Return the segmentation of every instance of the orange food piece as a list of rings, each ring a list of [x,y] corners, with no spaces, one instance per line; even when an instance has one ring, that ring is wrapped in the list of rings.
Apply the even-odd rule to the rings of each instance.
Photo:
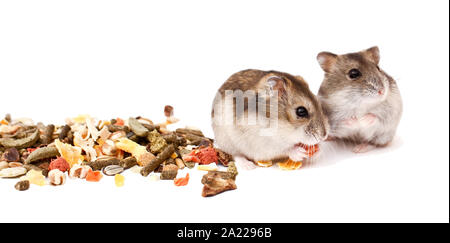
[[[94,145],[93,147],[95,150],[98,156],[101,156],[103,154],[101,148],[101,146],[99,145]]]
[[[9,124],[9,122],[3,119],[3,120],[0,121],[0,124],[7,125]]]
[[[174,180],[174,184],[177,186],[186,186],[188,184],[189,178],[189,173],[187,173],[186,177],[180,178],[175,178]]]
[[[294,170],[298,169],[302,166],[302,162],[296,162],[290,159],[286,160],[288,161],[283,162],[279,162],[278,165],[280,169],[285,170]]]
[[[196,156],[195,155],[195,151],[192,151],[192,152],[186,155],[185,155],[182,157],[185,162],[200,162],[200,159]]]
[[[116,122],[115,125],[118,125],[123,126],[125,124],[124,120],[120,118],[116,118]]]
[[[86,181],[95,182],[97,182],[101,180],[103,176],[100,171],[91,171],[93,170],[89,171],[86,177]]]
[[[118,150],[116,158],[117,157],[119,159],[124,159],[124,151],[122,150]]]
[[[118,149],[125,151],[132,154],[137,160],[137,162],[140,166],[144,166],[148,164],[151,160],[155,158],[155,156],[151,153],[147,151],[146,147],[139,144],[125,137],[124,138],[120,138],[115,144]]]
[[[82,151],[80,147],[70,146],[72,145],[68,144],[62,142],[58,139],[55,140],[55,145],[59,152],[62,158],[64,158],[69,164],[71,168],[73,165],[81,163],[83,161],[83,157],[81,154]]]
[[[271,167],[273,165],[272,161],[256,161],[256,165],[257,165],[261,167]]]

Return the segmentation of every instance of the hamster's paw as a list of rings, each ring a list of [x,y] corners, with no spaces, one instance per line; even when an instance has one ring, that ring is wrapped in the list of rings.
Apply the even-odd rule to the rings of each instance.
[[[304,148],[296,146],[296,147],[290,150],[288,155],[291,160],[296,162],[301,161],[308,157],[308,153],[307,152]]]
[[[360,124],[363,126],[369,126],[374,124],[377,119],[377,116],[372,113],[369,113],[365,115],[359,119]]]
[[[355,153],[364,153],[369,151],[370,149],[370,147],[368,143],[361,143],[363,144],[359,144],[354,147],[352,151]]]
[[[248,160],[245,158],[241,156],[235,156],[235,161],[238,168],[239,166],[239,169],[249,170],[253,170],[254,169],[258,167],[253,163],[254,162]]]
[[[356,126],[359,122],[357,117],[355,116],[351,116],[353,117],[343,120],[342,123],[344,125],[350,127]]]

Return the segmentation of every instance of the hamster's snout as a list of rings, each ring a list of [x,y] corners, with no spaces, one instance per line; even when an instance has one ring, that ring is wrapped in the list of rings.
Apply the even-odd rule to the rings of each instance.
[[[369,95],[383,98],[386,92],[387,86],[388,85],[387,82],[388,82],[385,77],[379,76],[374,76],[376,77],[372,77],[368,78],[367,83],[368,84],[367,89],[369,93]]]
[[[327,120],[325,116],[321,116],[316,119],[310,122],[310,124],[306,127],[305,132],[313,138],[311,142],[309,143],[313,144],[316,144],[327,139],[329,131],[329,125]]]

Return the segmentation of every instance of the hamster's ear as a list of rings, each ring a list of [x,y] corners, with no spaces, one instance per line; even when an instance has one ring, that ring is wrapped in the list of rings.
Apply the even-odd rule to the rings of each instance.
[[[379,64],[380,57],[379,52],[379,48],[376,46],[375,46],[363,51],[363,52],[366,57],[367,58],[377,65]]]
[[[317,56],[317,60],[319,63],[321,67],[325,72],[329,72],[331,69],[335,64],[337,59],[337,55],[329,52],[320,52]]]
[[[263,85],[266,95],[271,96],[273,95],[273,91],[277,91],[278,92],[278,96],[282,96],[286,91],[286,87],[285,80],[281,77],[275,75],[271,75],[266,77],[261,81],[263,81]]]

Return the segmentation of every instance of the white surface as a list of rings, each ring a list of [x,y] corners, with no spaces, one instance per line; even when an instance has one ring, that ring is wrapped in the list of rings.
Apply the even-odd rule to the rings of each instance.
[[[161,119],[163,106],[169,103],[175,107],[175,115],[185,123],[201,128],[207,135],[212,136],[209,120],[211,104],[216,89],[234,72],[248,68],[273,69],[302,75],[309,83],[312,91],[316,93],[324,75],[315,58],[319,51],[342,53],[361,50],[378,44],[381,51],[381,67],[397,80],[404,100],[404,114],[392,147],[357,155],[330,144],[324,145],[324,155],[312,164],[297,171],[284,172],[273,168],[241,171],[237,179],[238,189],[210,198],[201,198],[201,172],[192,169],[189,186],[177,188],[167,181],[154,182],[128,171],[124,188],[115,188],[113,178],[105,178],[99,183],[71,180],[61,187],[31,187],[27,192],[18,192],[12,187],[17,180],[0,180],[0,221],[40,221],[173,222],[342,222],[403,221],[449,222],[449,142],[448,1],[310,1],[303,3],[296,1],[163,1],[148,3],[144,1],[91,1],[0,1],[0,51],[1,115],[8,112],[14,117],[31,117],[36,121],[63,123],[66,117],[87,113],[103,119],[141,115],[157,120]]]

